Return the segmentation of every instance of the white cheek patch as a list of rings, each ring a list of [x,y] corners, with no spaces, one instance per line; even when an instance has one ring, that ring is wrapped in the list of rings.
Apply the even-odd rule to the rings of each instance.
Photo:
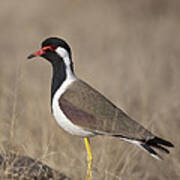
[[[58,55],[62,58],[63,58],[63,59],[68,57],[69,58],[68,52],[66,51],[67,50],[61,47],[59,47],[55,50]]]

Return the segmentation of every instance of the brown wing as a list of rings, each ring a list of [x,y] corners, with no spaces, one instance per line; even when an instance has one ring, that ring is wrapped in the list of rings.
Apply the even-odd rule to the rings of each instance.
[[[62,96],[59,101],[59,104],[61,108],[66,115],[73,123],[91,131],[105,133],[103,134],[120,135],[128,138],[135,139],[146,139],[154,136],[150,132],[126,115],[123,111],[118,108],[102,95],[84,82],[80,80],[74,82]]]

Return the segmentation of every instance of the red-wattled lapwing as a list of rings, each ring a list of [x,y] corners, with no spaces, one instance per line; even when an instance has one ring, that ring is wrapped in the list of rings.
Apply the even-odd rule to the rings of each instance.
[[[125,113],[117,107],[109,100],[96,90],[90,86],[85,82],[76,77],[74,71],[72,59],[71,50],[68,44],[64,40],[57,38],[52,37],[45,40],[42,44],[42,48],[38,51],[32,54],[28,58],[30,59],[37,56],[40,56],[48,60],[51,64],[53,68],[53,75],[51,89],[51,104],[52,112],[59,126],[60,126],[65,130],[73,135],[76,135],[84,138],[86,148],[87,152],[88,166],[87,175],[87,179],[90,180],[92,175],[91,171],[92,165],[92,155],[91,153],[89,137],[97,135],[104,135],[113,136],[127,141],[131,143],[135,144],[149,153],[156,159],[161,159],[161,157],[152,149],[155,148],[163,152],[168,153],[170,152],[162,146],[173,147],[173,144],[156,136],[132,119]]]

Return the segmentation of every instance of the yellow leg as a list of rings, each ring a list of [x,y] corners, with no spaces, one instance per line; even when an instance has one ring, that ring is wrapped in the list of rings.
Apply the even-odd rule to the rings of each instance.
[[[85,145],[86,147],[87,155],[88,167],[87,171],[86,180],[91,180],[92,174],[92,155],[90,146],[90,142],[89,138],[84,138]]]

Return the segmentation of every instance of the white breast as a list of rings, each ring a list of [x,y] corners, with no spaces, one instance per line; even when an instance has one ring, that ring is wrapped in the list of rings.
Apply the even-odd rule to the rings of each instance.
[[[81,137],[92,136],[93,134],[94,133],[85,130],[82,128],[78,126],[73,124],[66,116],[60,108],[59,103],[59,99],[66,89],[75,79],[71,80],[67,81],[65,81],[57,91],[54,96],[52,104],[53,114],[59,126],[60,126],[65,130],[70,133],[74,135],[83,136]]]
[[[71,70],[70,65],[70,61],[69,56],[67,52],[64,48],[58,47],[56,50],[57,54],[58,54],[62,57],[64,62],[66,66],[66,78],[65,80],[60,87],[56,92],[54,95],[52,103],[52,106],[53,114],[59,126],[60,126],[65,130],[70,133],[74,135],[82,136],[83,137],[91,136],[94,134],[78,126],[73,124],[66,116],[60,108],[59,104],[59,100],[62,95],[68,87],[70,85],[75,81],[77,80],[75,76]]]
[[[86,137],[86,136],[90,136],[94,134],[90,132],[85,130],[82,128],[73,124],[66,116],[60,108],[59,103],[59,99],[66,89],[73,81],[65,81],[61,86],[56,92],[54,96],[52,104],[53,114],[59,126],[60,126],[65,130],[70,133],[74,135]]]

